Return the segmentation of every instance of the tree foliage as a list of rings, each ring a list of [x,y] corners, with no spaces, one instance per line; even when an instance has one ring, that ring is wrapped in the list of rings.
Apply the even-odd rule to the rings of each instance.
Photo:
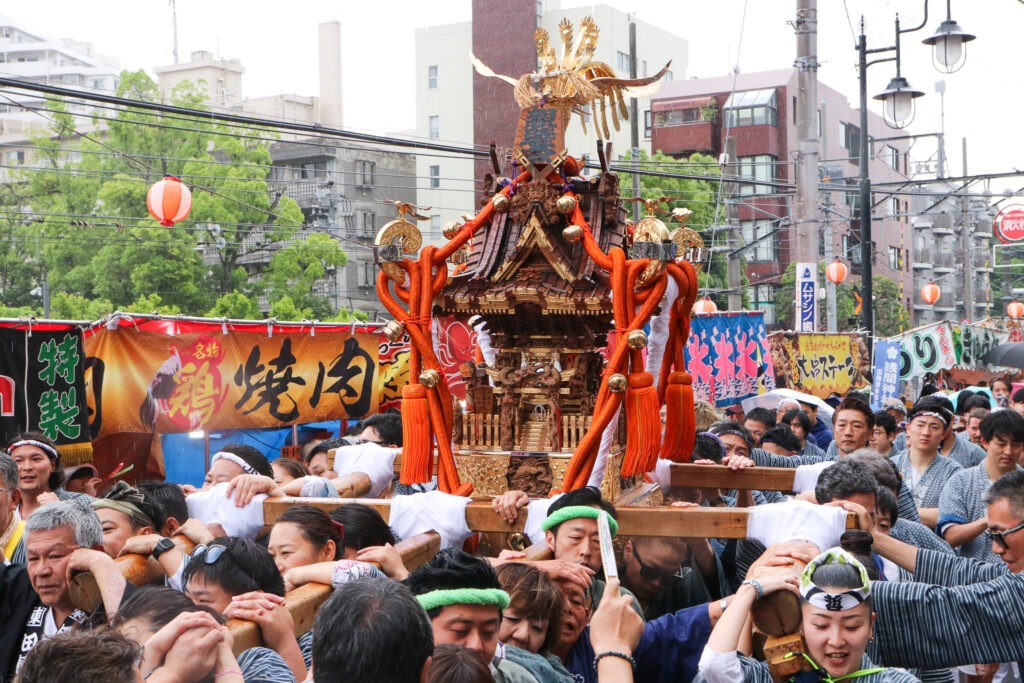
[[[296,201],[269,188],[271,133],[250,129],[240,130],[200,117],[183,117],[130,109],[96,110],[91,126],[79,115],[70,114],[59,101],[50,104],[51,127],[31,140],[38,151],[10,183],[0,185],[0,299],[8,310],[29,309],[41,316],[43,280],[49,281],[52,316],[84,318],[118,309],[249,318],[261,317],[257,299],[265,293],[272,304],[288,296],[297,315],[307,312],[324,320],[340,312],[312,293],[314,283],[332,269],[343,267],[348,259],[336,239],[324,233],[311,233]],[[145,196],[153,183],[168,175],[179,178],[192,189],[193,205],[188,219],[166,228],[148,215]],[[122,73],[117,95],[144,101],[160,100],[159,88],[150,76],[141,71]],[[175,105],[205,109],[203,89],[185,81],[175,88],[170,99]],[[283,303],[277,310],[291,310]]]
[[[692,155],[687,159],[680,160],[660,152],[649,155],[641,149],[639,161],[643,163],[642,169],[666,174],[695,175],[705,176],[708,180],[702,179],[639,175],[640,196],[646,199],[656,199],[664,196],[679,197],[662,205],[668,213],[675,208],[686,208],[694,212],[686,221],[686,226],[699,232],[706,247],[722,246],[723,238],[721,234],[716,236],[714,229],[725,219],[724,202],[718,203],[718,189],[720,174],[715,157],[698,153]],[[727,252],[717,252],[712,255],[710,269],[706,264],[698,276],[702,297],[706,291],[722,311],[728,309],[727,276]],[[621,172],[620,186],[625,194],[632,191],[632,174]],[[680,226],[678,222],[668,220],[668,216],[660,216],[670,231]],[[627,163],[632,159],[631,154],[623,156],[623,162]],[[741,285],[749,282],[743,274]],[[744,288],[743,302],[748,302]]]
[[[897,283],[885,276],[875,275],[872,279],[875,331],[877,337],[888,337],[898,334],[911,326],[909,313],[903,304]],[[776,322],[783,329],[794,329],[796,290],[795,264],[791,263],[784,272],[775,293],[775,304]],[[856,314],[857,318],[856,325],[849,325],[850,318],[855,316],[856,305],[855,288],[859,291],[859,281],[849,276],[836,289],[837,326],[839,330],[853,329],[860,326],[860,315]],[[826,302],[821,298],[818,311],[819,331],[825,331],[827,325]],[[826,264],[818,263],[819,287],[824,288]]]

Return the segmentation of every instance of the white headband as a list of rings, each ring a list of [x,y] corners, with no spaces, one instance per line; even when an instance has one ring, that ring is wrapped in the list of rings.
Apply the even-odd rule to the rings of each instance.
[[[216,452],[211,458],[211,468],[219,459],[227,460],[236,464],[247,474],[258,474],[258,472],[248,463],[236,454],[225,452]]]
[[[52,446],[36,440],[28,439],[24,439],[13,443],[7,448],[7,453],[9,454],[14,450],[19,447],[28,445],[36,447],[42,450],[50,456],[58,460],[60,457],[58,452]]]

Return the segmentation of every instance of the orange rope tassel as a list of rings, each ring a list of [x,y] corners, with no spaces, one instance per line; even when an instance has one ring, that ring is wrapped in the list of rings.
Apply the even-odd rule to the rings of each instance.
[[[687,372],[681,372],[681,409],[679,415],[681,429],[677,450],[670,459],[677,462],[691,462],[696,435],[695,418],[695,407],[691,375]]]
[[[658,397],[653,385],[653,375],[646,371],[638,373],[631,373],[628,377],[628,387],[626,393],[627,430],[627,446],[622,465],[622,476],[642,475],[655,469],[661,441],[661,435]]]
[[[667,376],[666,380],[665,399],[666,416],[665,431],[659,455],[660,459],[674,460],[679,447],[681,432],[681,424],[683,420],[682,407],[682,372],[661,373]]]
[[[409,485],[431,481],[433,465],[432,458],[433,453],[431,424],[425,388],[422,384],[407,384],[402,391],[403,400],[402,405],[403,453],[400,478],[400,483]]]

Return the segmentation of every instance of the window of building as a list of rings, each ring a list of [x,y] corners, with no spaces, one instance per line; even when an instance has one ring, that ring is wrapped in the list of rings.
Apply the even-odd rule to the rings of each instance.
[[[902,218],[901,203],[898,198],[892,197],[889,201],[889,213],[890,217],[896,220],[900,220]]]
[[[644,110],[644,138],[647,139],[651,138],[652,126],[653,119],[652,116],[652,112],[649,110]]]
[[[775,88],[734,93],[728,99],[724,107],[726,118],[726,126],[731,127],[738,127],[756,125],[777,125],[777,113],[776,92]]]
[[[673,80],[673,73],[671,70],[667,70],[662,80],[665,82],[669,82]]]
[[[428,117],[428,121],[429,137],[434,139],[439,138],[439,116],[433,115]]]
[[[647,60],[641,60],[641,67],[639,76],[642,78],[646,78],[648,74]]]
[[[441,224],[440,215],[430,215],[430,229],[433,234],[439,234],[441,229]]]
[[[364,160],[357,160],[356,165],[356,184],[363,186],[372,186],[374,183],[375,162]]]
[[[744,179],[754,180],[769,183],[776,181],[775,167],[776,158],[770,155],[739,156],[740,195],[769,194],[774,193],[774,188],[770,185],[760,185],[741,184]]]
[[[772,221],[765,219],[741,221],[740,224],[743,243],[746,248],[743,253],[746,258],[753,262],[771,262],[776,260],[776,238]]]
[[[859,212],[860,204],[859,181],[851,178],[848,178],[844,180],[848,188],[844,194],[844,199],[847,205],[855,212]]]
[[[356,228],[358,234],[369,235],[373,234],[375,230],[375,214],[371,211],[356,211]]]
[[[616,58],[616,69],[623,75],[628,75],[630,68],[630,56],[628,53],[617,51]]]
[[[843,234],[841,240],[842,253],[839,257],[840,259],[847,258],[852,265],[860,266],[862,262],[861,245],[859,237],[849,234]]]
[[[432,165],[429,167],[430,183],[430,188],[435,189],[440,187],[440,165]]]
[[[438,86],[438,65],[428,65],[428,89],[436,89]]]
[[[299,179],[315,179],[325,177],[327,169],[327,165],[326,161],[320,161],[318,162],[305,162],[301,163],[298,169],[298,173]]]
[[[753,289],[753,305],[755,309],[760,310],[763,314],[765,324],[770,325],[776,323],[776,316],[775,287],[771,285],[755,285]]]
[[[702,120],[701,115],[701,109],[698,107],[689,107],[656,112],[656,121],[658,126],[670,126],[698,122]]]
[[[849,123],[840,123],[840,139],[844,148],[849,152],[849,162],[854,165],[859,165],[860,128],[859,127]]]
[[[535,6],[536,20],[536,26],[539,27],[542,25],[543,15],[543,0],[536,0]]]
[[[897,247],[890,246],[888,249],[888,264],[891,269],[896,270],[903,270],[904,264],[903,251]]]
[[[899,167],[899,150],[891,145],[886,145],[883,151],[883,155],[882,155],[884,163],[890,168],[897,171]]]

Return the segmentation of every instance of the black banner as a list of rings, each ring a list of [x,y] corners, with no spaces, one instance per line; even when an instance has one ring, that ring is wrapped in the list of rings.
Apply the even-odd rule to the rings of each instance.
[[[78,329],[63,331],[44,331],[7,328],[0,328],[0,433],[5,443],[25,431],[33,430],[41,432],[61,445],[90,442],[84,377],[85,357],[82,335]]]

